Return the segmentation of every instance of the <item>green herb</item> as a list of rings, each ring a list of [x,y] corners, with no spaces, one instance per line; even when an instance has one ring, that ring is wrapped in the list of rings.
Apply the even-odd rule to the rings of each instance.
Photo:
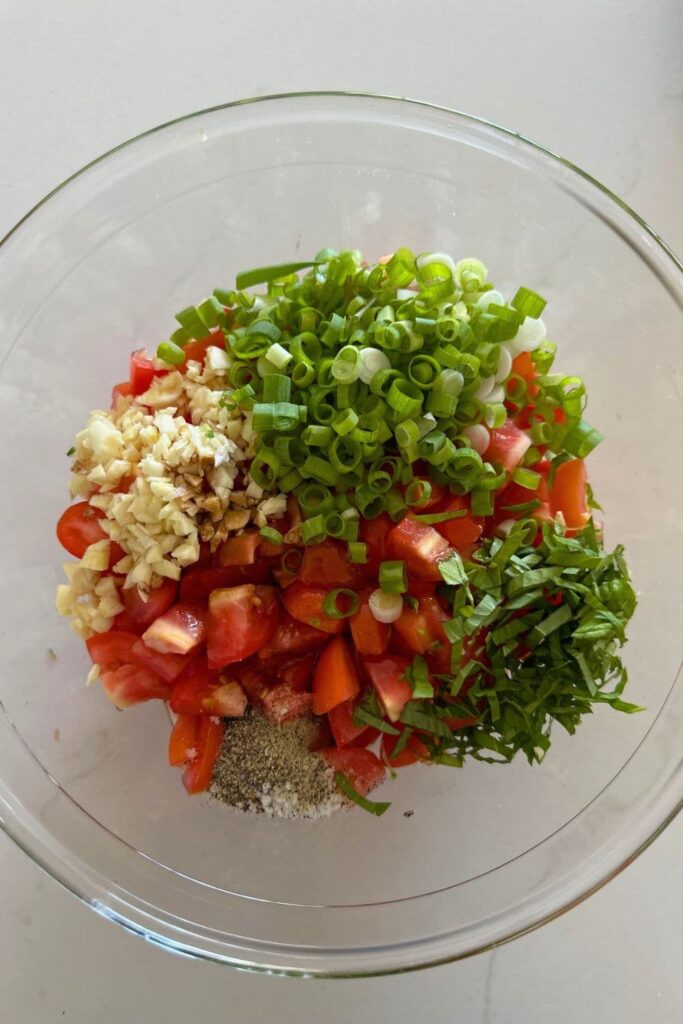
[[[377,816],[382,816],[391,805],[391,802],[384,802],[372,801],[358,793],[346,775],[340,772],[335,772],[335,781],[338,788],[343,795],[363,809]]]
[[[434,689],[430,680],[429,671],[426,663],[423,657],[416,655],[406,672],[406,676],[411,687],[413,695],[413,699],[432,699],[434,696]]]
[[[71,457],[75,454],[76,450],[77,449],[73,446],[69,448],[69,449],[66,453],[67,457]]]

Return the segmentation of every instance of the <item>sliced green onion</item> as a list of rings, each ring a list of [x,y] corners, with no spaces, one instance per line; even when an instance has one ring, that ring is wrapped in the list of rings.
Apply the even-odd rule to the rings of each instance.
[[[351,473],[359,466],[363,458],[363,452],[361,444],[356,440],[347,436],[336,436],[329,449],[329,459],[331,464],[338,473]]]
[[[582,420],[571,429],[565,436],[563,442],[563,446],[566,451],[578,458],[585,458],[603,439],[603,435],[589,424]],[[533,439],[533,429],[532,431],[532,441]]]
[[[291,381],[285,374],[272,373],[263,381],[263,402],[289,402],[291,395]]]
[[[293,357],[291,353],[286,350],[283,346],[278,343],[273,343],[266,353],[266,358],[278,369],[284,369]]]
[[[389,369],[391,365],[389,358],[383,350],[369,346],[361,349],[359,353],[359,376],[362,382],[369,385],[377,373],[383,370]]]
[[[419,508],[427,504],[431,496],[432,490],[432,486],[430,481],[424,479],[416,478],[407,487],[405,493],[405,499],[408,506]]]
[[[239,273],[236,278],[236,287],[240,290],[246,289],[258,284],[269,283],[292,275],[303,269],[307,269],[316,265],[314,262],[297,262],[266,266]]]
[[[381,591],[386,594],[399,594],[406,593],[408,588],[407,579],[407,574],[405,562],[401,561],[385,561],[380,564],[379,571],[379,579]]]
[[[492,491],[487,489],[477,489],[472,492],[471,499],[471,508],[473,516],[488,516],[493,513],[494,505]]]
[[[377,589],[370,594],[368,601],[371,613],[376,620],[385,624],[393,623],[400,617],[403,611],[403,600],[400,594],[389,594],[384,592],[380,589]]]
[[[307,445],[317,447],[327,447],[331,442],[334,436],[333,430],[327,426],[313,424],[305,428],[302,435],[302,441]]]
[[[265,526],[259,530],[261,537],[271,543],[278,545],[283,544],[284,540],[283,534],[275,528],[269,526]]]
[[[487,278],[487,270],[483,263],[475,258],[466,258],[461,260],[456,264],[455,269],[454,278],[457,285],[463,292],[468,293],[480,291]]]
[[[281,463],[279,458],[275,452],[270,449],[262,447],[257,453],[252,462],[249,470],[249,474],[254,482],[265,490],[269,490],[273,488],[281,467]]]
[[[305,520],[301,525],[301,536],[304,544],[312,544],[317,543],[324,539],[325,535],[324,519],[322,515],[317,515]]]
[[[393,379],[386,397],[389,405],[401,419],[411,418],[418,414],[421,408],[423,400],[422,392],[416,385],[404,378]]]
[[[347,551],[348,559],[351,563],[358,564],[366,564],[368,559],[367,547],[367,543],[356,541],[350,541],[347,546]]]
[[[386,503],[383,495],[373,492],[367,486],[363,485],[356,488],[356,501],[358,509],[365,519],[370,519],[377,518],[385,509]]]
[[[418,423],[412,419],[405,419],[396,426],[394,434],[399,447],[404,448],[417,443],[420,438],[420,429]]]
[[[299,570],[301,566],[303,558],[303,552],[298,548],[291,548],[283,553],[280,564],[283,571],[292,574],[296,574]]]
[[[512,301],[512,306],[524,317],[529,317],[536,319],[541,316],[547,304],[546,300],[535,292],[525,287],[520,287]]]
[[[213,328],[224,325],[226,319],[224,306],[215,296],[211,296],[198,305],[196,309],[198,315],[208,331]]]
[[[175,318],[181,326],[188,334],[191,338],[198,339],[205,337],[208,332],[206,327],[194,306],[189,306],[176,314]]]
[[[183,349],[172,341],[166,341],[159,344],[155,353],[159,359],[171,365],[180,365],[184,363],[186,358]]]
[[[542,478],[541,474],[532,470],[522,467],[518,467],[513,473],[512,480],[524,488],[532,491],[537,490]]]
[[[548,422],[541,422],[533,425],[529,433],[533,444],[536,445],[546,445],[552,440],[553,434],[553,428]]]
[[[330,486],[336,485],[338,478],[338,473],[327,460],[315,455],[309,455],[301,468],[303,475],[316,478],[319,481]]]
[[[360,599],[356,593],[352,590],[344,588],[338,588],[328,592],[323,602],[323,611],[329,618],[337,620],[350,617],[356,613],[360,606]],[[339,604],[340,597],[344,599],[344,606],[340,609]]]
[[[342,772],[335,772],[335,782],[340,792],[350,800],[366,811],[377,816],[382,816],[391,805],[390,802],[386,802],[372,801],[361,795],[354,787],[347,777]]]
[[[297,488],[303,482],[303,477],[296,468],[293,468],[278,479],[278,487],[281,492],[285,493],[289,493]]]
[[[358,349],[350,345],[347,345],[340,349],[335,358],[331,370],[333,378],[341,383],[350,383],[358,379],[360,372],[360,354]]]
[[[331,426],[336,433],[341,436],[349,434],[358,425],[358,416],[351,408],[347,408],[336,413],[331,422]]]
[[[260,433],[267,431],[286,432],[294,429],[300,422],[300,415],[299,411],[301,407],[289,402],[272,402],[256,403],[253,408],[253,428]]]
[[[308,387],[314,380],[316,375],[314,367],[309,364],[301,362],[296,364],[292,372],[291,379],[295,386],[301,389]]]
[[[457,509],[447,512],[416,515],[412,517],[416,520],[426,525],[435,525],[467,516],[469,511],[465,508]]]
[[[416,386],[423,390],[429,389],[433,386],[441,371],[440,365],[432,356],[426,355],[417,355],[412,358],[408,365],[408,377]]]
[[[226,290],[227,289],[216,288],[212,294],[223,307],[229,307],[233,306],[236,300],[235,292]]]
[[[332,494],[328,488],[318,483],[309,482],[303,485],[297,493],[297,499],[302,512],[308,516],[319,513],[325,513],[331,511],[334,507],[334,499]]]

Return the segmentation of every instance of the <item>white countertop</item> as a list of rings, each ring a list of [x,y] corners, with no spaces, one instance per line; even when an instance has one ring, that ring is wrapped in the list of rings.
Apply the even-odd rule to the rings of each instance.
[[[89,160],[127,137],[175,116],[238,97],[301,89],[352,89],[415,96],[477,114],[517,130],[580,164],[627,200],[679,252],[683,251],[683,205],[679,183],[683,154],[682,7],[679,0],[581,0],[563,4],[539,0],[472,4],[443,0],[421,5],[399,0],[345,0],[344,4],[305,0],[204,0],[203,4],[183,0],[0,0],[0,90],[3,124],[0,164],[0,236],[51,188]],[[0,932],[0,1017],[19,1024],[211,1021],[217,1019],[257,1024],[272,1020],[334,1023],[369,1017],[394,1024],[421,1019],[460,1024],[642,1024],[673,1024],[683,1019],[681,863],[683,859],[683,822],[678,821],[634,864],[588,902],[544,928],[497,951],[451,966],[397,978],[347,982],[312,982],[252,976],[175,957],[149,946],[96,916],[41,873],[5,837],[0,837],[2,908]]]

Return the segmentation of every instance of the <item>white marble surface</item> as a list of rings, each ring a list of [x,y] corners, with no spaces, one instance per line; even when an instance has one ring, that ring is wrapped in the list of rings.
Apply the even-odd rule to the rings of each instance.
[[[423,6],[400,0],[347,0],[343,3],[284,0],[146,0],[0,0],[0,235],[53,186],[90,159],[125,138],[176,115],[233,98],[267,92],[317,88],[344,88],[410,95],[461,108],[514,128],[573,159],[623,196],[680,252],[683,248],[683,206],[679,184],[683,153],[682,7],[679,0],[575,0],[567,5],[540,0],[467,4],[457,0],[434,0]],[[219,1018],[253,1024],[274,1020],[344,1022],[369,1016],[378,1021],[434,1020],[435,1024],[547,1024],[634,1024],[646,1021],[669,1024],[682,1020],[683,823],[677,822],[637,862],[591,900],[547,927],[491,954],[448,967],[390,980],[315,983],[256,977],[169,956],[102,921],[45,877],[4,838],[0,839],[0,1008],[0,1019],[22,1024],[207,1021]]]

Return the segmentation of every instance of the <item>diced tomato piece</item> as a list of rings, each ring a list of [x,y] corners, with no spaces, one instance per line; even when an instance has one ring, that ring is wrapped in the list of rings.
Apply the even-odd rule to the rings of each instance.
[[[196,741],[197,756],[186,768],[183,774],[183,783],[188,793],[193,794],[204,791],[209,788],[212,779],[214,766],[222,743],[224,732],[223,724],[212,717],[205,716],[199,722]]]
[[[467,727],[476,724],[478,720],[477,716],[462,717],[450,716],[444,719],[445,724],[453,731]]]
[[[297,580],[282,593],[282,601],[286,609],[291,616],[301,622],[306,623],[322,631],[335,634],[345,631],[348,619],[342,618],[335,619],[328,616],[324,611],[323,606],[328,590],[319,587],[309,586]]]
[[[312,653],[288,662],[278,670],[278,678],[284,683],[290,686],[292,690],[297,691],[311,690],[313,675],[313,670],[316,660],[317,655]]]
[[[516,356],[513,360],[511,373],[521,377],[529,383],[533,382],[537,375],[535,365],[529,352],[524,351]]]
[[[412,698],[412,690],[406,676],[406,671],[410,664],[409,659],[396,655],[386,655],[379,658],[363,658],[363,665],[366,672],[389,719],[394,722],[399,719],[404,707]]]
[[[259,532],[250,530],[238,536],[228,538],[218,549],[217,555],[219,567],[241,566],[252,565],[255,561],[256,553],[260,540]]]
[[[131,662],[149,668],[157,673],[165,682],[174,683],[191,661],[192,654],[185,655],[173,653],[165,653],[149,648],[137,635],[131,653]]]
[[[390,768],[396,768],[414,764],[421,760],[429,760],[429,748],[414,734],[410,736],[404,748],[393,758],[392,753],[400,737],[384,733],[382,737],[382,744],[381,748],[383,760]]]
[[[344,701],[354,698],[360,691],[360,684],[356,667],[347,642],[341,637],[336,637],[328,643],[320,655],[316,668],[313,683],[313,712],[318,715],[322,715]]]
[[[177,589],[177,583],[169,579],[164,579],[159,586],[150,590],[147,600],[143,600],[137,588],[124,589],[120,590],[120,599],[124,606],[124,610],[115,618],[115,625],[116,629],[142,634],[152,622],[166,612],[175,600]]]
[[[174,685],[170,699],[170,707],[177,713],[198,714],[210,714],[228,717],[241,717],[246,709],[247,703],[247,696],[239,683],[233,680],[224,681],[217,673],[210,670],[204,657],[198,657],[190,663]]]
[[[119,398],[127,397],[133,394],[129,380],[115,384],[111,393],[111,407],[115,408]]]
[[[461,496],[450,495],[440,503],[435,511],[440,512],[451,512],[465,509],[468,513],[465,516],[436,524],[435,528],[460,554],[469,554],[473,546],[479,541],[484,529],[483,518],[471,515],[469,499]]]
[[[584,461],[580,459],[573,459],[558,466],[555,475],[550,497],[550,503],[552,514],[561,513],[567,526],[570,531],[581,530],[586,524],[590,517],[587,501],[587,475]]]
[[[160,376],[164,376],[170,371],[155,368],[153,361],[146,353],[144,349],[132,353],[130,361],[130,383],[131,393],[137,396],[147,391],[151,385],[155,377]]]
[[[86,640],[86,645],[93,663],[98,664],[101,670],[118,667],[122,664],[134,664],[133,649],[138,638],[136,634],[122,631],[112,630],[107,632],[94,635]]]
[[[350,628],[355,648],[358,653],[364,655],[381,655],[388,649],[391,633],[391,627],[387,624],[378,622],[375,618],[370,609],[368,600],[370,592],[366,591],[361,597],[361,602],[358,612],[350,618]]]
[[[335,540],[326,540],[305,548],[302,563],[298,575],[301,582],[309,585],[328,588],[343,587],[351,588],[361,585],[367,581],[367,574],[364,566],[350,563],[347,556],[346,546]]]
[[[138,665],[123,664],[115,668],[109,668],[101,672],[100,676],[103,688],[110,700],[119,708],[123,708],[152,699],[167,700],[171,693],[171,686],[162,680],[157,674],[149,669]]]
[[[173,726],[169,739],[168,757],[169,765],[174,766],[181,766],[193,760],[198,754],[197,745],[197,734],[199,723],[199,716],[180,714]]]
[[[311,693],[298,691],[294,689],[286,683],[282,683],[273,687],[262,690],[258,702],[263,714],[272,721],[281,724],[287,721],[310,716],[313,705],[313,697]]]
[[[379,759],[371,752],[362,748],[346,748],[342,749],[328,748],[320,751],[321,756],[325,758],[336,772],[340,772],[346,776],[359,794],[366,795],[385,778],[385,767]]]
[[[243,660],[260,649],[270,638],[275,631],[279,617],[279,605],[276,588],[251,584],[236,587],[219,589],[212,592],[209,599],[209,614],[207,628],[207,643],[209,666],[216,668]]]
[[[108,538],[97,521],[104,518],[104,513],[90,505],[86,500],[69,506],[62,514],[57,524],[56,530],[58,539],[63,548],[76,558],[82,558],[88,547],[92,544]]]
[[[233,665],[230,670],[231,675],[235,676],[251,702],[256,702],[264,688],[269,685],[275,685],[275,680],[264,667],[250,659],[246,662]]]
[[[491,430],[489,446],[484,454],[485,460],[501,465],[506,471],[511,472],[516,468],[531,445],[531,440],[528,434],[509,420],[499,428]]]
[[[242,566],[231,566],[224,568],[193,567],[183,572],[180,583],[180,600],[190,602],[207,600],[213,590],[237,586],[247,583],[264,583],[268,581],[270,573],[268,564],[264,562],[257,562],[252,565]]]
[[[360,526],[360,540],[367,544],[368,561],[365,567],[372,575],[376,576],[380,562],[388,558],[387,547],[387,537],[394,525],[388,514],[384,513],[372,520],[361,519]]]
[[[449,617],[434,596],[425,596],[418,599],[419,605],[418,609],[414,610],[406,605],[399,619],[395,622],[394,627],[411,651],[423,654],[435,648],[439,645],[447,643],[447,638],[442,625]]]
[[[377,731],[371,727],[364,725],[357,726],[353,720],[353,710],[355,706],[355,700],[347,700],[337,705],[328,712],[328,720],[336,746],[341,748],[356,744],[365,745],[370,742]]]
[[[169,654],[187,654],[201,645],[206,638],[206,608],[201,604],[178,603],[154,621],[143,634],[144,643],[152,649]]]
[[[387,549],[391,557],[405,561],[409,572],[422,579],[440,581],[441,577],[438,567],[438,562],[446,558],[451,550],[447,541],[434,527],[425,525],[406,517],[391,530],[387,539]]]
[[[184,366],[190,361],[195,361],[200,362],[203,366],[208,347],[216,347],[225,349],[225,338],[221,331],[217,331],[202,338],[192,340],[184,346],[185,362]]]
[[[259,649],[257,656],[260,661],[266,663],[283,655],[303,654],[321,647],[327,640],[326,633],[303,622],[298,621],[285,610],[276,629],[268,641]]]

